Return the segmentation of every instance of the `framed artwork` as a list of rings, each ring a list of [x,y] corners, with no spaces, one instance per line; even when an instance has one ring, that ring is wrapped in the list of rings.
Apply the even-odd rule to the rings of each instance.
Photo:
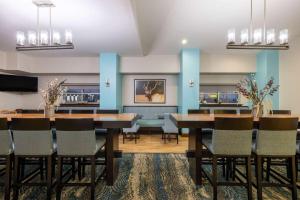
[[[165,104],[166,100],[166,80],[164,79],[135,79],[134,82],[134,103],[140,103],[159,104]]]

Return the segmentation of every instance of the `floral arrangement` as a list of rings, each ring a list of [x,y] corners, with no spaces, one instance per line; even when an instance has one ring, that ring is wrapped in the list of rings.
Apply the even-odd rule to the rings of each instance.
[[[263,109],[262,108],[265,100],[268,95],[272,96],[278,91],[279,87],[279,85],[274,85],[274,80],[273,76],[266,84],[263,89],[259,90],[255,79],[254,75],[252,75],[240,81],[236,86],[237,89],[239,93],[252,102],[253,107],[256,112],[255,115],[257,116],[261,114]]]
[[[60,81],[56,78],[52,80],[48,83],[48,85],[47,89],[43,89],[40,91],[44,101],[45,110],[52,106],[55,106],[58,102],[59,98],[62,96],[65,91],[66,88],[62,85],[64,84],[66,80]]]

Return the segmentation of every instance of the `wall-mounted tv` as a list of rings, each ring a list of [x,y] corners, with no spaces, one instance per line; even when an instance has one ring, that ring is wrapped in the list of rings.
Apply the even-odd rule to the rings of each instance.
[[[0,74],[0,91],[4,91],[21,92],[37,92],[38,90],[38,79],[37,77],[19,76],[12,75]]]

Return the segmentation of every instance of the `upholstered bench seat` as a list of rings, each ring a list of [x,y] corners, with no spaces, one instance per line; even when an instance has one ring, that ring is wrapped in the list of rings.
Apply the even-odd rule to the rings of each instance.
[[[164,125],[164,121],[159,119],[140,119],[140,121],[139,119],[137,123],[141,128],[146,127],[153,128],[158,127],[162,127]]]

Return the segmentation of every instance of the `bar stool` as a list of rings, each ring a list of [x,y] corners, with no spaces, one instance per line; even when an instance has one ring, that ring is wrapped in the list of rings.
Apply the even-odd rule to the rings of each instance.
[[[262,188],[265,186],[272,187],[276,186],[287,187],[292,190],[292,198],[295,200],[297,199],[296,174],[295,160],[296,150],[296,139],[298,123],[298,118],[290,117],[278,118],[280,117],[264,117],[260,118],[260,122],[259,131],[257,137],[256,143],[252,150],[255,156],[256,164],[257,186],[257,194],[258,200],[262,200]],[[280,159],[284,159],[288,160],[291,164],[289,165],[291,176],[288,183],[277,183],[263,182],[263,169],[262,160],[265,158],[273,159],[275,158]],[[272,161],[268,163],[272,165]]]
[[[0,171],[1,173],[5,170],[4,176],[5,176],[4,181],[5,182],[0,184],[0,185],[5,187],[4,188],[4,200],[9,200],[10,198],[11,180],[12,168],[13,152],[13,148],[11,134],[9,130],[8,131],[7,119],[5,118],[0,118],[0,158],[2,159],[0,165],[4,165],[6,167]]]
[[[247,188],[248,198],[249,200],[252,199],[252,193],[251,170],[251,153],[252,139],[253,117],[241,117],[237,118],[221,117],[215,117],[215,127],[211,141],[207,140],[204,141],[204,144],[212,155],[212,178],[202,169],[203,172],[206,176],[213,187],[213,199],[216,200],[217,198],[217,186],[243,186]],[[229,182],[218,182],[217,177],[217,162],[218,158],[222,158],[233,159],[241,158],[245,159],[246,177],[246,182],[235,182],[233,173],[233,181]]]
[[[96,179],[96,159],[101,156],[101,150],[105,148],[106,140],[96,140],[95,132],[94,123],[93,119],[61,119],[57,118],[56,121],[57,145],[58,167],[57,180],[57,184],[56,199],[61,199],[61,192],[64,186],[89,186],[91,189],[91,200],[95,199],[95,188],[96,184],[103,173]],[[80,165],[91,165],[91,182],[86,182],[70,183],[67,181],[63,182],[62,178],[63,162],[63,158],[84,158],[86,159],[84,163],[80,163]],[[105,158],[103,163],[98,162],[97,165],[103,165],[107,164]]]
[[[11,128],[13,133],[14,143],[14,152],[15,156],[14,163],[14,184],[13,182],[14,189],[13,198],[18,199],[19,194],[19,190],[21,186],[47,186],[47,199],[50,200],[51,198],[52,181],[53,175],[53,161],[55,152],[49,118],[28,118],[24,119],[18,118],[12,118]],[[20,171],[21,165],[25,165],[29,162],[26,161],[27,158],[32,159],[36,158],[41,159],[46,159],[47,167],[47,171],[46,182],[43,181],[39,182],[29,182],[33,177],[20,177]],[[41,179],[43,179],[42,175],[43,171],[43,162],[39,169],[42,173],[41,174]],[[20,163],[20,159],[26,160]]]

